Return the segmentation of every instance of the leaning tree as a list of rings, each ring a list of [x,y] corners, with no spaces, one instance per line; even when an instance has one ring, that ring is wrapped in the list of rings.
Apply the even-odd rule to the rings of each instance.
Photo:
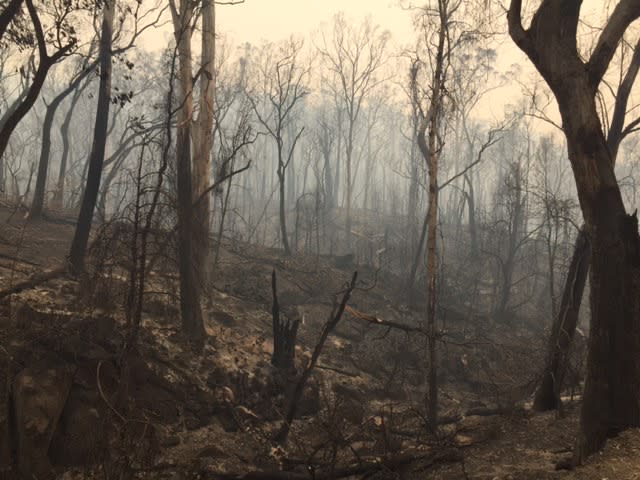
[[[511,0],[508,12],[509,33],[514,42],[529,58],[543,77],[557,100],[587,234],[591,243],[591,322],[587,371],[580,423],[580,432],[574,454],[574,463],[580,463],[588,455],[600,449],[608,436],[626,428],[640,426],[640,251],[637,216],[627,214],[614,171],[611,152],[598,113],[596,99],[599,87],[623,36],[629,27],[640,15],[640,2],[636,0],[619,0],[601,31],[591,54],[584,58],[578,46],[577,38],[582,0],[542,0],[538,5],[527,29],[522,23],[522,0]]]

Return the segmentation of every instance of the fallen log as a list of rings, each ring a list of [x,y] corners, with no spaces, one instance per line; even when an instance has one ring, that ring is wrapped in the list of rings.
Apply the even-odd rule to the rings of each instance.
[[[57,269],[45,271],[34,275],[27,279],[3,290],[0,290],[0,300],[5,298],[13,294],[19,293],[25,290],[34,288],[50,280],[64,275],[66,271],[64,268],[57,268]]]
[[[0,253],[0,258],[3,259],[10,260],[8,261],[14,262],[21,263],[33,266],[39,267],[42,265],[39,263],[30,261],[26,259],[22,259],[16,256]]]
[[[341,369],[336,367],[333,367],[328,365],[318,364],[316,368],[335,372],[342,375],[354,378],[360,376],[360,374],[359,373]]]
[[[220,473],[204,471],[200,472],[201,478],[213,480],[307,480],[311,478],[315,480],[327,480],[350,477],[356,475],[370,475],[379,471],[392,470],[413,463],[421,462],[421,471],[439,464],[460,462],[463,458],[461,451],[455,447],[435,452],[421,453],[413,451],[400,453],[392,457],[363,461],[352,465],[305,473],[278,471],[255,471],[244,474]]]
[[[419,333],[424,334],[424,330],[420,328],[392,321],[386,320],[380,318],[357,310],[349,306],[346,306],[345,311],[357,319],[381,326],[400,330],[411,333]]]

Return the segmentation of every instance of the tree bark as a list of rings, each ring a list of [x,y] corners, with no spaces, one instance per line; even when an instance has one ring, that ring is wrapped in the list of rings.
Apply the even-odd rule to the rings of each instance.
[[[354,115],[352,114],[353,106],[353,99],[351,99],[351,108],[348,113],[349,117],[348,135],[346,141],[346,155],[345,159],[346,175],[346,209],[345,232],[345,247],[348,254],[352,249],[351,235],[352,221],[351,215],[352,191],[352,165],[353,143],[353,133],[355,122]]]
[[[563,293],[560,309],[557,316],[554,320],[548,346],[547,360],[540,386],[536,392],[533,407],[539,411],[551,410],[559,407],[560,394],[568,364],[568,357],[569,349],[577,327],[580,307],[589,269],[589,261],[591,253],[588,235],[584,226],[578,234]]]
[[[282,312],[279,303],[277,293],[276,270],[272,270],[272,295],[273,299],[272,310],[273,344],[273,351],[271,361],[272,365],[284,372],[289,373],[295,372],[295,352],[297,333],[300,322],[299,318],[292,318],[282,319]]]
[[[438,136],[443,109],[443,98],[446,68],[445,57],[448,53],[448,39],[450,16],[447,2],[438,2],[438,42],[432,59],[434,70],[429,87],[428,110],[422,108],[417,82],[420,61],[415,60],[410,71],[412,99],[414,110],[419,116],[419,122],[416,134],[418,147],[426,163],[429,180],[427,217],[425,221],[427,229],[427,269],[426,314],[425,330],[427,342],[428,365],[427,375],[426,415],[430,430],[436,432],[438,423],[438,334],[436,320],[438,266],[437,261],[438,199],[439,194],[438,175],[440,146]]]
[[[563,293],[561,308],[558,314],[554,319],[547,358],[542,380],[535,397],[534,408],[540,411],[545,411],[560,407],[559,399],[565,373],[567,368],[568,354],[577,325],[579,312],[588,273],[591,254],[588,235],[584,226],[580,231],[575,246]],[[617,91],[614,110],[612,114],[609,131],[607,137],[607,142],[611,155],[614,166],[620,144],[624,138],[631,130],[625,129],[625,120],[629,98],[640,68],[640,41],[635,46],[631,61]]]
[[[286,257],[292,254],[288,238],[288,234],[286,224],[286,210],[285,205],[286,201],[285,182],[285,172],[284,168],[279,167],[277,173],[279,184],[279,214],[281,239]]]
[[[608,436],[623,429],[640,426],[640,327],[640,240],[636,216],[627,216],[613,168],[612,159],[597,112],[595,97],[600,83],[624,33],[632,22],[640,16],[640,3],[628,0],[619,0],[602,32],[588,61],[584,62],[578,52],[576,39],[581,3],[547,0],[538,7],[528,30],[523,29],[521,16],[522,0],[512,0],[508,11],[509,31],[512,39],[528,56],[551,88],[558,103],[579,199],[591,245],[591,324],[586,378],[580,422],[580,431],[574,451],[574,463],[579,463],[603,446]]]
[[[48,106],[46,112],[42,128],[42,142],[35,187],[33,199],[29,213],[30,219],[39,218],[43,211],[45,200],[45,192],[49,166],[51,142],[51,132],[55,115],[59,106],[66,97],[75,90],[84,78],[97,66],[97,62],[93,62],[92,64],[79,73],[69,86],[54,98]]]
[[[596,115],[595,102],[589,102],[583,97],[568,109],[568,117],[584,118],[585,103],[598,129],[583,125],[577,127],[569,126],[569,118],[565,120],[569,149],[569,157],[577,164],[582,158],[585,163],[595,158],[601,171],[600,178],[586,175],[578,169],[578,190],[582,191],[581,202],[591,241],[591,323],[586,377],[578,441],[574,454],[575,461],[580,463],[589,455],[600,449],[608,436],[626,428],[640,426],[640,360],[637,354],[640,349],[640,241],[636,216],[627,216],[611,163],[609,152]]]
[[[180,306],[183,332],[198,346],[202,345],[205,335],[201,306],[201,285],[198,279],[193,240],[194,235],[193,194],[191,163],[191,132],[193,108],[193,85],[191,41],[192,37],[193,3],[186,0],[181,0],[179,16],[173,0],[171,2],[176,40],[178,46],[179,64],[180,103],[181,107],[178,112],[178,122],[176,148],[178,231],[178,264],[180,276]]]
[[[213,0],[203,0],[201,12],[202,20],[202,53],[199,97],[199,113],[194,125],[193,150],[193,187],[194,199],[200,199],[194,207],[194,254],[198,268],[199,280],[204,288],[209,284],[212,270],[211,249],[209,238],[211,227],[211,193],[201,198],[201,194],[208,188],[213,180],[211,167],[212,159],[214,112],[215,82],[215,4]]]
[[[469,175],[465,174],[464,179],[468,186],[468,192],[465,190],[465,196],[467,201],[469,222],[470,248],[470,254],[473,261],[477,260],[479,253],[478,239],[475,214],[475,196],[473,184]]]
[[[3,175],[4,167],[4,154],[9,142],[11,135],[19,123],[29,111],[36,102],[49,70],[60,59],[71,49],[73,45],[69,44],[50,56],[47,53],[45,37],[39,17],[32,0],[26,0],[27,8],[33,24],[38,45],[39,57],[39,63],[33,78],[33,80],[24,99],[6,120],[0,131],[0,190],[4,191],[4,179]]]
[[[15,16],[19,13],[21,5],[24,0],[10,0],[8,4],[0,14],[0,40]]]
[[[106,145],[111,97],[112,55],[111,51],[116,0],[105,0],[103,8],[103,15],[100,45],[100,81],[93,142],[89,163],[87,179],[77,224],[72,243],[69,258],[69,267],[72,274],[78,274],[84,271],[84,262],[96,203],[99,190]]]
[[[526,199],[524,193],[523,178],[523,170],[520,161],[510,164],[510,170],[507,182],[510,207],[508,210],[512,212],[507,224],[508,225],[507,252],[506,260],[501,261],[500,269],[502,276],[502,283],[499,300],[495,310],[495,317],[501,321],[506,319],[507,315],[508,307],[511,297],[518,250],[522,246],[520,241],[524,234],[522,233],[523,227],[526,223],[525,215]]]
[[[427,338],[429,359],[428,378],[428,394],[427,415],[432,429],[436,430],[438,415],[437,337],[436,324],[437,269],[437,253],[438,189],[437,177],[438,173],[438,154],[436,150],[436,136],[437,120],[433,120],[429,133],[428,167],[429,177],[429,201],[427,217],[428,221],[427,246],[427,309],[426,313],[427,323]]]
[[[64,204],[64,192],[66,173],[70,150],[70,146],[69,129],[73,113],[81,94],[90,82],[88,81],[76,90],[72,98],[71,103],[60,128],[60,134],[62,138],[63,147],[58,174],[57,182],[52,201],[53,208],[62,209]]]

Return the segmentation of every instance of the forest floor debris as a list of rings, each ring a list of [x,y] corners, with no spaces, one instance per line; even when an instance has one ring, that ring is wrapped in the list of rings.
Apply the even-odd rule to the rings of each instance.
[[[392,323],[416,327],[421,315],[396,302],[393,291],[375,283],[374,271],[361,275],[369,287],[355,290],[350,313],[329,338],[301,405],[302,412],[293,423],[288,444],[280,448],[271,441],[283,418],[286,380],[275,375],[269,359],[272,351],[270,273],[277,268],[281,305],[295,305],[304,312],[296,355],[299,368],[307,361],[333,301],[333,295],[344,287],[352,272],[336,268],[329,260],[303,256],[283,260],[275,250],[254,248],[251,255],[226,245],[206,312],[208,340],[201,355],[193,352],[181,335],[170,277],[152,276],[136,360],[133,364],[129,392],[131,404],[124,424],[113,413],[118,389],[118,347],[122,325],[117,302],[106,309],[92,304],[90,296],[82,300],[82,284],[59,275],[9,296],[1,309],[5,318],[0,336],[6,385],[22,372],[52,355],[73,368],[73,379],[47,453],[59,479],[89,478],[111,462],[127,460],[137,478],[177,478],[186,473],[206,478],[310,478],[310,468],[322,479],[340,473],[371,478],[419,478],[450,479],[640,479],[640,430],[627,431],[610,440],[604,450],[575,471],[557,471],[555,465],[572,452],[580,404],[568,401],[562,419],[555,413],[535,414],[522,407],[530,381],[536,376],[535,345],[521,327],[510,330],[500,325],[473,325],[474,319],[450,314],[447,325],[455,341],[443,347],[442,417],[451,420],[441,426],[439,438],[427,434],[421,419],[420,341],[417,333],[397,331]],[[0,290],[11,288],[36,273],[56,268],[64,257],[72,231],[70,225],[42,221],[24,224],[16,215],[6,224],[0,248]],[[128,426],[142,440],[149,458],[134,449],[118,454],[112,444],[110,458],[93,458],[90,468],[73,465],[94,455],[77,439],[105,424],[119,425],[103,435],[114,443]],[[364,315],[389,321],[378,326],[358,318]],[[34,388],[31,401],[44,393]],[[64,443],[78,450],[64,450]]]

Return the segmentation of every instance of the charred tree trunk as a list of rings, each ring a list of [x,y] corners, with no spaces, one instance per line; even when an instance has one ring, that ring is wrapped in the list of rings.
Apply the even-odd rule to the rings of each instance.
[[[351,237],[352,221],[351,215],[352,199],[352,188],[353,184],[352,175],[353,136],[354,125],[355,121],[350,112],[348,134],[346,141],[346,155],[345,159],[346,165],[346,210],[345,233],[345,246],[347,253],[351,251],[352,247]]]
[[[105,0],[103,8],[103,17],[100,44],[100,79],[98,100],[92,149],[89,162],[89,168],[78,220],[69,256],[69,267],[72,274],[78,274],[84,271],[84,261],[101,179],[107,137],[109,112],[111,101],[112,43],[114,17],[116,0]]]
[[[300,319],[291,319],[283,320],[277,294],[276,273],[274,269],[272,272],[272,289],[273,301],[272,310],[273,332],[273,352],[271,362],[275,367],[285,372],[295,372],[295,350],[298,327],[300,323]]]
[[[336,167],[334,178],[334,193],[333,206],[343,206],[340,193],[341,177],[342,151],[342,143],[343,137],[342,133],[343,119],[343,113],[341,109],[337,107],[336,115],[337,119],[337,134],[336,157]]]
[[[408,198],[407,221],[407,230],[408,234],[405,239],[407,243],[405,260],[408,264],[418,248],[418,230],[417,226],[418,220],[419,189],[420,185],[419,173],[420,173],[418,156],[416,154],[416,147],[417,143],[416,136],[417,119],[416,112],[414,112],[413,119],[414,131],[412,137],[412,142],[410,152],[410,167],[411,173]],[[410,286],[412,287],[415,271],[410,276]]]
[[[33,24],[38,47],[39,57],[39,63],[28,91],[23,100],[1,126],[0,133],[0,189],[4,190],[4,154],[9,142],[11,135],[19,123],[29,111],[36,102],[49,70],[53,65],[70,51],[74,44],[69,44],[50,56],[47,53],[46,42],[39,16],[32,0],[26,0],[26,6]],[[9,5],[3,13],[11,14],[13,5]]]
[[[522,230],[522,226],[526,224],[524,216],[525,212],[526,201],[523,191],[523,184],[524,182],[522,168],[519,162],[511,165],[511,170],[508,182],[511,184],[509,190],[509,195],[512,213],[508,223],[507,254],[506,258],[501,263],[502,285],[500,289],[500,297],[495,312],[496,318],[502,321],[506,320],[507,312],[512,293],[513,279],[517,262],[517,257],[518,251],[521,245],[520,241],[523,235]]]
[[[426,164],[429,178],[428,197],[428,209],[426,221],[427,231],[427,265],[426,320],[424,330],[426,334],[428,359],[427,374],[426,416],[429,428],[435,432],[438,424],[438,334],[436,322],[437,288],[438,273],[437,256],[438,203],[439,190],[438,181],[439,155],[441,146],[438,136],[443,108],[443,96],[446,76],[445,57],[447,53],[448,27],[450,20],[447,2],[438,2],[439,23],[437,47],[433,57],[434,71],[431,79],[429,105],[428,109],[422,108],[417,81],[420,64],[416,59],[410,69],[411,87],[414,111],[419,112],[419,125],[417,129],[417,144]]]
[[[45,193],[50,159],[51,137],[51,132],[55,115],[59,106],[65,98],[75,90],[86,76],[97,66],[97,62],[94,62],[80,73],[75,78],[64,91],[54,98],[47,108],[42,128],[42,142],[35,189],[34,196],[29,213],[31,219],[40,217],[43,211],[45,202]]]
[[[198,200],[194,207],[194,251],[199,279],[203,288],[207,287],[211,280],[212,265],[211,256],[211,245],[209,240],[211,228],[211,193],[201,196],[209,187],[212,181],[212,160],[215,83],[215,2],[211,0],[203,0],[201,9],[202,21],[202,57],[201,64],[199,110],[198,117],[194,125],[193,186],[194,200]]]
[[[23,0],[10,0],[0,14],[0,39],[3,36],[12,20],[18,13]]]
[[[299,380],[296,384],[289,402],[285,419],[281,427],[275,435],[274,440],[281,443],[285,443],[301,397],[307,382],[312,372],[316,365],[325,343],[329,335],[335,328],[340,321],[352,293],[355,288],[358,274],[354,271],[351,282],[347,288],[339,305],[335,304],[329,317],[323,328],[318,341],[314,349],[310,360],[300,376]]]
[[[176,149],[178,235],[178,264],[180,279],[180,307],[183,331],[197,347],[203,344],[205,333],[200,301],[201,297],[201,285],[198,280],[196,260],[193,243],[194,231],[193,190],[191,164],[191,133],[193,106],[193,83],[191,42],[192,36],[193,4],[188,1],[181,1],[179,15],[173,0],[171,2],[179,60],[179,78],[181,107],[178,112],[178,121]]]
[[[437,425],[438,413],[437,341],[436,320],[437,272],[437,239],[438,185],[437,179],[438,171],[438,154],[436,150],[436,125],[434,120],[429,133],[428,171],[429,175],[429,193],[427,247],[427,309],[426,313],[427,321],[427,348],[429,357],[427,413],[431,428],[435,430]]]
[[[286,172],[281,161],[280,162],[277,173],[279,185],[279,216],[281,239],[283,245],[284,251],[287,256],[291,255],[291,248],[288,239],[288,235],[286,223],[286,207],[285,209],[286,197],[285,186]],[[281,149],[279,146],[279,152]],[[282,155],[281,151],[279,155]]]
[[[584,61],[578,51],[576,38],[580,19],[581,2],[566,2],[559,0],[548,0],[541,3],[534,15],[529,29],[524,29],[521,16],[522,0],[511,0],[508,15],[510,35],[519,48],[527,54],[552,90],[558,103],[581,207],[591,245],[591,323],[586,378],[577,444],[574,450],[574,462],[579,463],[602,447],[609,436],[627,428],[640,427],[640,284],[640,240],[636,215],[627,215],[613,167],[612,156],[597,112],[595,96],[625,31],[640,15],[640,4],[629,0],[619,0],[611,13],[588,60]]]
[[[335,204],[333,179],[331,162],[330,159],[331,155],[332,139],[330,135],[330,129],[328,125],[325,124],[321,125],[322,130],[320,136],[320,146],[324,162],[323,168],[324,178],[324,186],[326,203],[328,208],[332,208]]]
[[[71,90],[70,90],[58,96],[48,105],[45,116],[42,128],[42,139],[40,155],[36,180],[36,185],[33,198],[29,212],[29,219],[35,219],[40,217],[44,208],[46,182],[48,174],[49,161],[51,144],[51,133],[55,112],[62,101]]]
[[[470,255],[473,260],[477,259],[479,255],[478,237],[477,233],[475,207],[475,194],[472,181],[470,179],[469,175],[465,174],[464,179],[468,186],[468,191],[465,191],[465,196],[467,201],[468,211],[468,217],[470,241]]]
[[[63,146],[57,182],[52,201],[52,206],[55,208],[62,209],[64,202],[64,192],[66,173],[69,158],[70,148],[70,134],[69,129],[73,113],[81,94],[89,83],[88,81],[76,90],[72,98],[71,103],[60,128],[60,133],[62,138]]]
[[[420,265],[423,258],[423,251],[427,237],[429,215],[428,211],[424,219],[422,226],[420,238],[418,242],[416,251],[407,282],[407,292],[411,295],[414,287],[418,269]]]
[[[587,278],[591,253],[588,235],[584,226],[579,232],[565,284],[559,312],[554,320],[548,346],[547,361],[540,386],[536,393],[533,406],[535,410],[542,411],[551,410],[559,407],[560,395],[564,378],[568,365],[568,352],[577,327],[581,302]]]
[[[580,231],[576,242],[570,266],[564,288],[560,310],[554,320],[550,342],[547,362],[543,375],[542,382],[536,394],[534,408],[540,411],[546,411],[560,407],[559,397],[563,384],[563,379],[567,366],[566,362],[575,331],[590,263],[591,252],[588,235],[585,226]],[[631,61],[617,91],[614,108],[607,137],[607,144],[611,153],[611,159],[614,165],[620,144],[629,130],[625,128],[625,119],[629,98],[640,68],[640,41],[635,46]]]
[[[115,157],[108,159],[104,166],[111,163],[112,165],[102,184],[99,195],[97,206],[97,216],[99,220],[103,222],[106,221],[107,200],[108,194],[112,184],[121,168],[123,162],[127,159],[129,154],[133,149],[132,147],[124,149]]]
[[[640,240],[636,215],[627,215],[615,177],[609,152],[595,112],[595,102],[587,103],[582,98],[569,109],[571,118],[584,118],[585,103],[592,113],[597,129],[582,125],[578,128],[566,127],[570,159],[595,159],[604,172],[597,188],[591,191],[578,184],[582,204],[591,244],[591,320],[586,377],[580,423],[581,429],[574,455],[575,462],[580,463],[589,455],[600,449],[608,437],[626,428],[640,427],[640,359],[637,354],[640,349]],[[594,139],[593,143],[584,145],[584,138]]]

